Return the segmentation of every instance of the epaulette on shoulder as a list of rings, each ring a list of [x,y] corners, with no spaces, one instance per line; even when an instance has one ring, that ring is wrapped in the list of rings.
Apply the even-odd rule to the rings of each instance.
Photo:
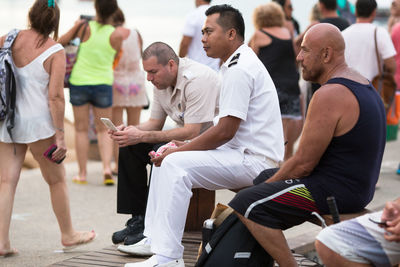
[[[228,67],[230,67],[238,63],[239,57],[240,57],[240,53],[238,53],[234,56],[233,56],[228,65]]]

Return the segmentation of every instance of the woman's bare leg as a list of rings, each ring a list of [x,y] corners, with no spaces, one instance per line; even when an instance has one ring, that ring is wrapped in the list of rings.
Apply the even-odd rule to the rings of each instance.
[[[123,124],[123,112],[124,108],[122,107],[113,107],[112,110],[112,120],[115,125],[118,126],[122,124]],[[113,170],[117,173],[118,171],[118,161],[119,147],[117,143],[113,142],[113,152],[115,164],[115,166]]]
[[[79,179],[86,180],[87,172],[87,165],[89,145],[88,129],[89,125],[89,103],[81,106],[73,106],[74,119],[75,133],[75,148],[79,169]]]
[[[140,116],[142,108],[143,107],[113,107],[113,121],[115,125],[121,125],[123,122],[123,110],[126,109],[127,113],[127,125],[138,125],[140,122]],[[118,156],[119,148],[118,144],[115,143],[113,144],[115,165],[114,171],[117,172],[118,170]]]
[[[68,191],[65,179],[65,169],[63,164],[57,164],[43,157],[43,153],[51,144],[55,143],[55,138],[54,137],[39,141],[29,144],[32,153],[36,161],[39,163],[42,174],[49,186],[52,206],[60,228],[61,234],[61,241],[63,245],[68,246],[80,243],[86,243],[94,238],[95,233],[85,232],[79,232],[75,231],[72,225],[70,210]]]
[[[113,143],[112,139],[108,136],[108,129],[100,120],[101,117],[112,118],[112,107],[106,108],[99,108],[93,107],[94,118],[97,134],[99,150],[103,165],[103,173],[111,176],[111,163],[113,152]]]
[[[140,122],[140,118],[142,107],[127,107],[128,121],[128,125],[134,125],[134,126],[139,124]]]
[[[22,144],[9,144],[0,142],[0,256],[15,253],[17,250],[12,249],[10,244],[9,233],[10,226],[13,206],[15,194],[27,148],[27,146]],[[16,152],[14,155],[14,147]]]

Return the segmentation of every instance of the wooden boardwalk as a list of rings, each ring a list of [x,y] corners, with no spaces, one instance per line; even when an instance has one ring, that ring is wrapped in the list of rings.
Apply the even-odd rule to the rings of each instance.
[[[119,252],[116,245],[114,245],[100,250],[91,252],[65,260],[51,265],[49,266],[60,267],[92,267],[96,266],[103,267],[123,267],[127,263],[143,261],[145,258],[132,257],[124,253]],[[185,267],[194,267],[196,262],[199,247],[201,240],[201,232],[185,232],[183,240],[183,244],[185,248],[184,253],[184,257]],[[299,254],[294,254],[295,258],[299,265],[303,267],[321,266],[307,259],[303,256]]]
[[[113,245],[100,250],[87,253],[50,265],[50,266],[79,267],[91,267],[95,266],[106,267],[123,267],[126,263],[142,261],[147,258],[140,258],[131,256],[124,253],[119,252],[116,245]],[[198,250],[201,240],[201,232],[185,232],[183,239],[183,244],[185,248],[184,253],[184,257],[185,267],[194,267],[197,258]]]

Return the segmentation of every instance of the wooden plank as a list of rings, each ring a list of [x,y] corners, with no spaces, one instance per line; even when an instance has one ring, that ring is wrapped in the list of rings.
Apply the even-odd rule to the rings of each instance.
[[[146,259],[145,257],[134,257],[124,253],[118,251],[116,244],[102,249],[97,251],[90,252],[56,263],[50,266],[67,267],[89,267],[93,266],[108,267],[117,267],[124,266],[124,264],[134,262],[138,262],[142,261]],[[185,232],[182,242],[185,248],[184,253],[184,259],[186,267],[194,267],[197,260],[198,248],[200,244],[201,240],[201,232]]]
[[[104,267],[123,267],[127,263],[144,261],[147,257],[134,257],[124,253],[118,252],[116,244],[102,249],[86,253],[51,265],[57,267],[91,267],[95,266]],[[197,260],[198,248],[201,241],[201,232],[185,232],[182,242],[185,248],[183,257],[185,263],[185,267],[194,267]],[[299,254],[293,254],[299,266],[321,266]]]
[[[204,189],[192,189],[193,194],[191,198],[185,226],[185,231],[198,231],[202,230],[203,222],[210,217],[215,206],[215,191],[212,191]]]

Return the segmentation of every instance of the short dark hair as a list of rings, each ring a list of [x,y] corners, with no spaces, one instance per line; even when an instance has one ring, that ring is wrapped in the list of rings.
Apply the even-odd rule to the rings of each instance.
[[[286,2],[286,0],[272,0],[272,1],[277,3],[283,7],[284,7],[284,6]]]
[[[213,0],[204,0],[205,2],[209,3]]]
[[[164,66],[172,59],[173,60],[178,64],[179,64],[179,58],[175,52],[168,44],[161,42],[154,42],[145,49],[143,53],[142,60],[147,60],[154,55],[157,59],[158,64],[160,64]]]
[[[366,18],[370,16],[377,7],[377,4],[375,0],[357,0],[356,5],[356,16],[359,17]]]
[[[336,0],[320,0],[318,1],[324,5],[326,9],[331,10],[336,10],[337,6],[337,4]]]
[[[116,12],[118,8],[117,0],[95,0],[95,3],[94,3],[97,16],[98,22],[102,24],[106,24],[107,19],[115,13],[113,12]]]
[[[60,16],[60,12],[57,2],[54,7],[48,7],[48,0],[36,0],[30,9],[28,16],[29,20],[29,26],[37,32],[43,36],[39,40],[37,46],[39,47],[43,45],[48,38],[50,34],[54,32],[53,38],[56,40],[58,39],[59,22]]]
[[[218,13],[220,15],[217,21],[217,22],[223,29],[227,30],[232,28],[235,29],[239,36],[244,40],[245,28],[243,17],[240,11],[227,4],[221,4],[223,5],[218,5],[212,6],[206,10],[205,14],[208,16]]]

